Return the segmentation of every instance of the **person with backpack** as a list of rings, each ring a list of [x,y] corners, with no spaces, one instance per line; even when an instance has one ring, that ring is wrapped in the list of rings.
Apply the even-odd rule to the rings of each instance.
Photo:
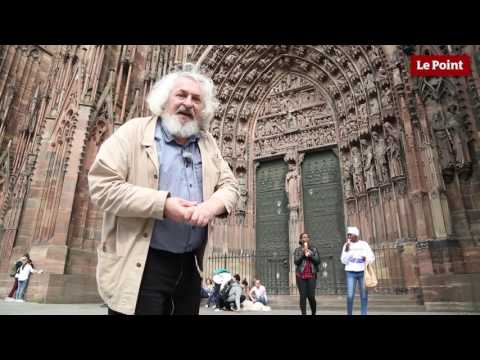
[[[225,286],[223,294],[224,303],[227,310],[240,311],[240,307],[242,302],[246,300],[246,296],[242,294],[243,290],[240,282],[240,278],[239,274],[235,274],[233,279],[229,283],[229,285]]]
[[[39,273],[39,274],[43,273],[43,270],[37,270],[33,268],[33,264],[32,260],[28,258],[24,264],[20,267],[18,272],[15,276],[17,277],[18,281],[18,288],[16,292],[16,302],[24,302],[24,296],[26,288],[27,287],[29,278],[31,273]]]
[[[15,301],[15,294],[18,287],[18,280],[16,276],[21,266],[26,262],[29,257],[29,255],[28,254],[24,254],[21,258],[17,260],[13,266],[12,266],[10,274],[10,277],[14,278],[14,283],[12,288],[8,295],[5,299],[5,301],[9,302],[10,301]]]
[[[214,307],[215,311],[220,311],[224,304],[222,300],[222,291],[227,284],[229,283],[233,276],[227,270],[223,268],[215,271],[213,278],[214,286],[214,291],[212,295],[215,306]]]

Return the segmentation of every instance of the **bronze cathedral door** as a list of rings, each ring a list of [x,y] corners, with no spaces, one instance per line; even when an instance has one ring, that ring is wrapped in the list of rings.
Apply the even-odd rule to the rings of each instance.
[[[289,213],[288,210],[288,202],[284,186],[285,176],[287,172],[287,164],[281,159],[260,163],[257,169],[256,176],[256,277],[260,279],[267,289],[268,293],[273,294],[289,294],[289,249],[288,226]]]
[[[301,166],[302,201],[304,228],[310,235],[313,243],[319,250],[321,257],[320,271],[317,282],[317,293],[339,294],[345,292],[345,276],[343,266],[340,261],[340,253],[345,237],[345,230],[342,192],[339,163],[338,158],[332,150],[325,150],[318,152],[306,154]],[[291,263],[291,250],[289,244],[289,216],[288,199],[285,190],[285,177],[289,168],[284,161],[279,159],[260,163],[257,169],[256,178],[256,274],[272,294],[288,294],[295,290],[295,275],[288,272],[294,271],[294,267]],[[299,239],[293,239],[296,243]]]
[[[310,234],[313,245],[318,248],[321,259],[320,270],[317,280],[317,293],[337,294],[345,292],[345,279],[344,268],[340,261],[340,256],[345,237],[345,232],[342,189],[338,156],[331,150],[306,154],[302,164],[304,230]]]

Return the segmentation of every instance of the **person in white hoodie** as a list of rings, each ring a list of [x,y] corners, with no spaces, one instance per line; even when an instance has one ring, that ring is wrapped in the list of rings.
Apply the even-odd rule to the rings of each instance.
[[[26,259],[28,260],[20,267],[18,272],[16,276],[18,280],[18,288],[16,292],[16,301],[19,302],[24,302],[23,298],[24,296],[25,290],[27,286],[29,277],[31,273],[43,273],[43,270],[38,270],[34,269],[32,265],[32,261],[30,259]]]
[[[353,315],[353,304],[356,285],[357,281],[359,283],[361,303],[361,315],[367,315],[368,295],[364,282],[364,273],[366,264],[371,264],[375,259],[374,255],[368,243],[358,239],[360,232],[357,227],[347,227],[347,242],[344,244],[341,256],[341,261],[345,266],[347,285],[347,315]]]

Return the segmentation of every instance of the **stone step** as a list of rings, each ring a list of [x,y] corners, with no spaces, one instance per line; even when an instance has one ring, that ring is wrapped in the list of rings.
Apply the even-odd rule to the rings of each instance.
[[[369,311],[390,312],[426,312],[425,307],[416,303],[412,296],[408,295],[369,294]],[[346,300],[345,296],[337,295],[316,295],[317,304],[317,308],[327,311],[345,311],[346,304]],[[283,310],[299,310],[299,295],[271,295],[269,298],[269,305],[272,309]],[[356,294],[354,304],[354,312],[360,312],[360,299],[358,294]],[[206,299],[201,303],[206,305]]]
[[[376,295],[369,295],[369,302],[374,303],[397,304],[403,304],[407,303],[416,304],[415,299],[410,296],[401,295],[395,296],[397,295],[384,295],[380,296]],[[274,303],[282,304],[297,303],[300,296],[296,295],[291,296],[287,295],[288,296],[269,296],[269,302]],[[318,302],[330,303],[343,302],[347,299],[345,296],[318,295],[317,295],[316,298]],[[355,298],[359,298],[359,294],[356,294]]]
[[[368,303],[372,305],[386,305],[390,306],[411,305],[420,305],[418,304],[410,301],[406,302],[394,301],[396,302],[390,301],[380,301],[370,300],[369,298]],[[269,301],[269,303],[273,305],[284,306],[293,304],[297,305],[299,301],[299,297],[294,301],[285,302]],[[347,301],[344,299],[337,301],[324,301],[317,298],[317,303],[327,305],[332,305],[333,306],[340,303],[343,304]],[[354,301],[360,301],[360,297],[356,297]]]
[[[426,311],[424,306],[420,305],[414,305],[406,304],[400,305],[378,304],[370,304],[369,302],[368,307],[369,310],[390,312],[394,311],[409,312],[422,312]],[[338,304],[323,304],[317,302],[317,309],[330,310],[345,310],[346,306],[346,303]],[[269,304],[273,309],[286,310],[292,310],[299,309],[299,304],[294,305],[292,304],[285,305],[273,304]],[[360,310],[360,302],[355,301],[354,306],[354,310]],[[308,308],[308,301],[307,306]]]
[[[378,311],[422,312],[425,311],[425,307],[416,303],[414,299],[408,295],[397,295],[371,294],[369,298],[368,304],[369,310]],[[345,296],[331,295],[320,295],[316,297],[318,309],[329,310],[345,310],[346,304],[346,300]],[[269,305],[273,308],[277,309],[292,310],[299,308],[299,296],[271,296],[269,300]],[[355,312],[360,309],[360,299],[358,294],[355,296],[354,307]]]

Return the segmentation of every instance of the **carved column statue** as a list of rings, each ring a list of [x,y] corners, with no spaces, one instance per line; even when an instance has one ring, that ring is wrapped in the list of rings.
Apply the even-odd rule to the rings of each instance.
[[[462,168],[466,165],[470,165],[470,157],[467,145],[465,131],[463,125],[463,121],[461,115],[458,111],[458,106],[455,104],[451,104],[447,109],[447,114],[446,129],[448,136],[453,152],[455,159],[455,168]]]
[[[240,196],[237,205],[237,213],[239,213],[243,215],[246,213],[247,205],[247,197],[248,193],[247,188],[245,177],[239,177],[238,179]]]
[[[289,218],[289,239],[290,261],[290,273],[289,282],[292,287],[295,283],[295,266],[293,260],[293,252],[298,244],[299,230],[299,215],[301,183],[297,162],[292,162],[291,158],[287,160],[288,162],[289,170],[285,178],[285,189],[288,199],[288,207],[290,211]],[[289,158],[289,153],[284,158]],[[295,158],[297,157],[295,153]]]
[[[432,127],[433,131],[437,144],[437,149],[439,156],[440,164],[443,172],[449,171],[453,169],[454,165],[453,149],[451,143],[449,139],[449,135],[446,129],[445,122],[442,112],[438,111],[433,115],[432,120]]]
[[[373,131],[371,134],[372,138],[374,150],[375,164],[377,178],[380,184],[384,184],[388,182],[389,178],[387,162],[386,153],[386,147],[384,139],[377,132]]]
[[[400,177],[404,175],[403,167],[401,162],[400,141],[400,137],[398,131],[394,129],[392,125],[387,122],[384,126],[387,138],[387,152],[389,161],[389,165],[390,173],[392,178]]]
[[[366,190],[373,188],[377,186],[377,183],[375,173],[374,159],[372,147],[370,143],[366,140],[362,138],[361,143],[363,146],[363,152],[362,150],[364,160],[363,165],[365,177]]]
[[[342,157],[343,169],[343,175],[344,195],[346,199],[349,199],[354,197],[353,193],[352,174],[352,167],[350,159],[349,160],[348,155],[344,154]]]
[[[300,178],[296,165],[293,163],[289,163],[289,170],[285,178],[285,187],[288,198],[289,205],[288,206],[290,210],[298,209],[299,205]]]
[[[363,168],[361,155],[357,146],[353,146],[351,150],[352,161],[353,179],[355,192],[358,194],[361,194],[365,192],[365,186],[363,176]]]

